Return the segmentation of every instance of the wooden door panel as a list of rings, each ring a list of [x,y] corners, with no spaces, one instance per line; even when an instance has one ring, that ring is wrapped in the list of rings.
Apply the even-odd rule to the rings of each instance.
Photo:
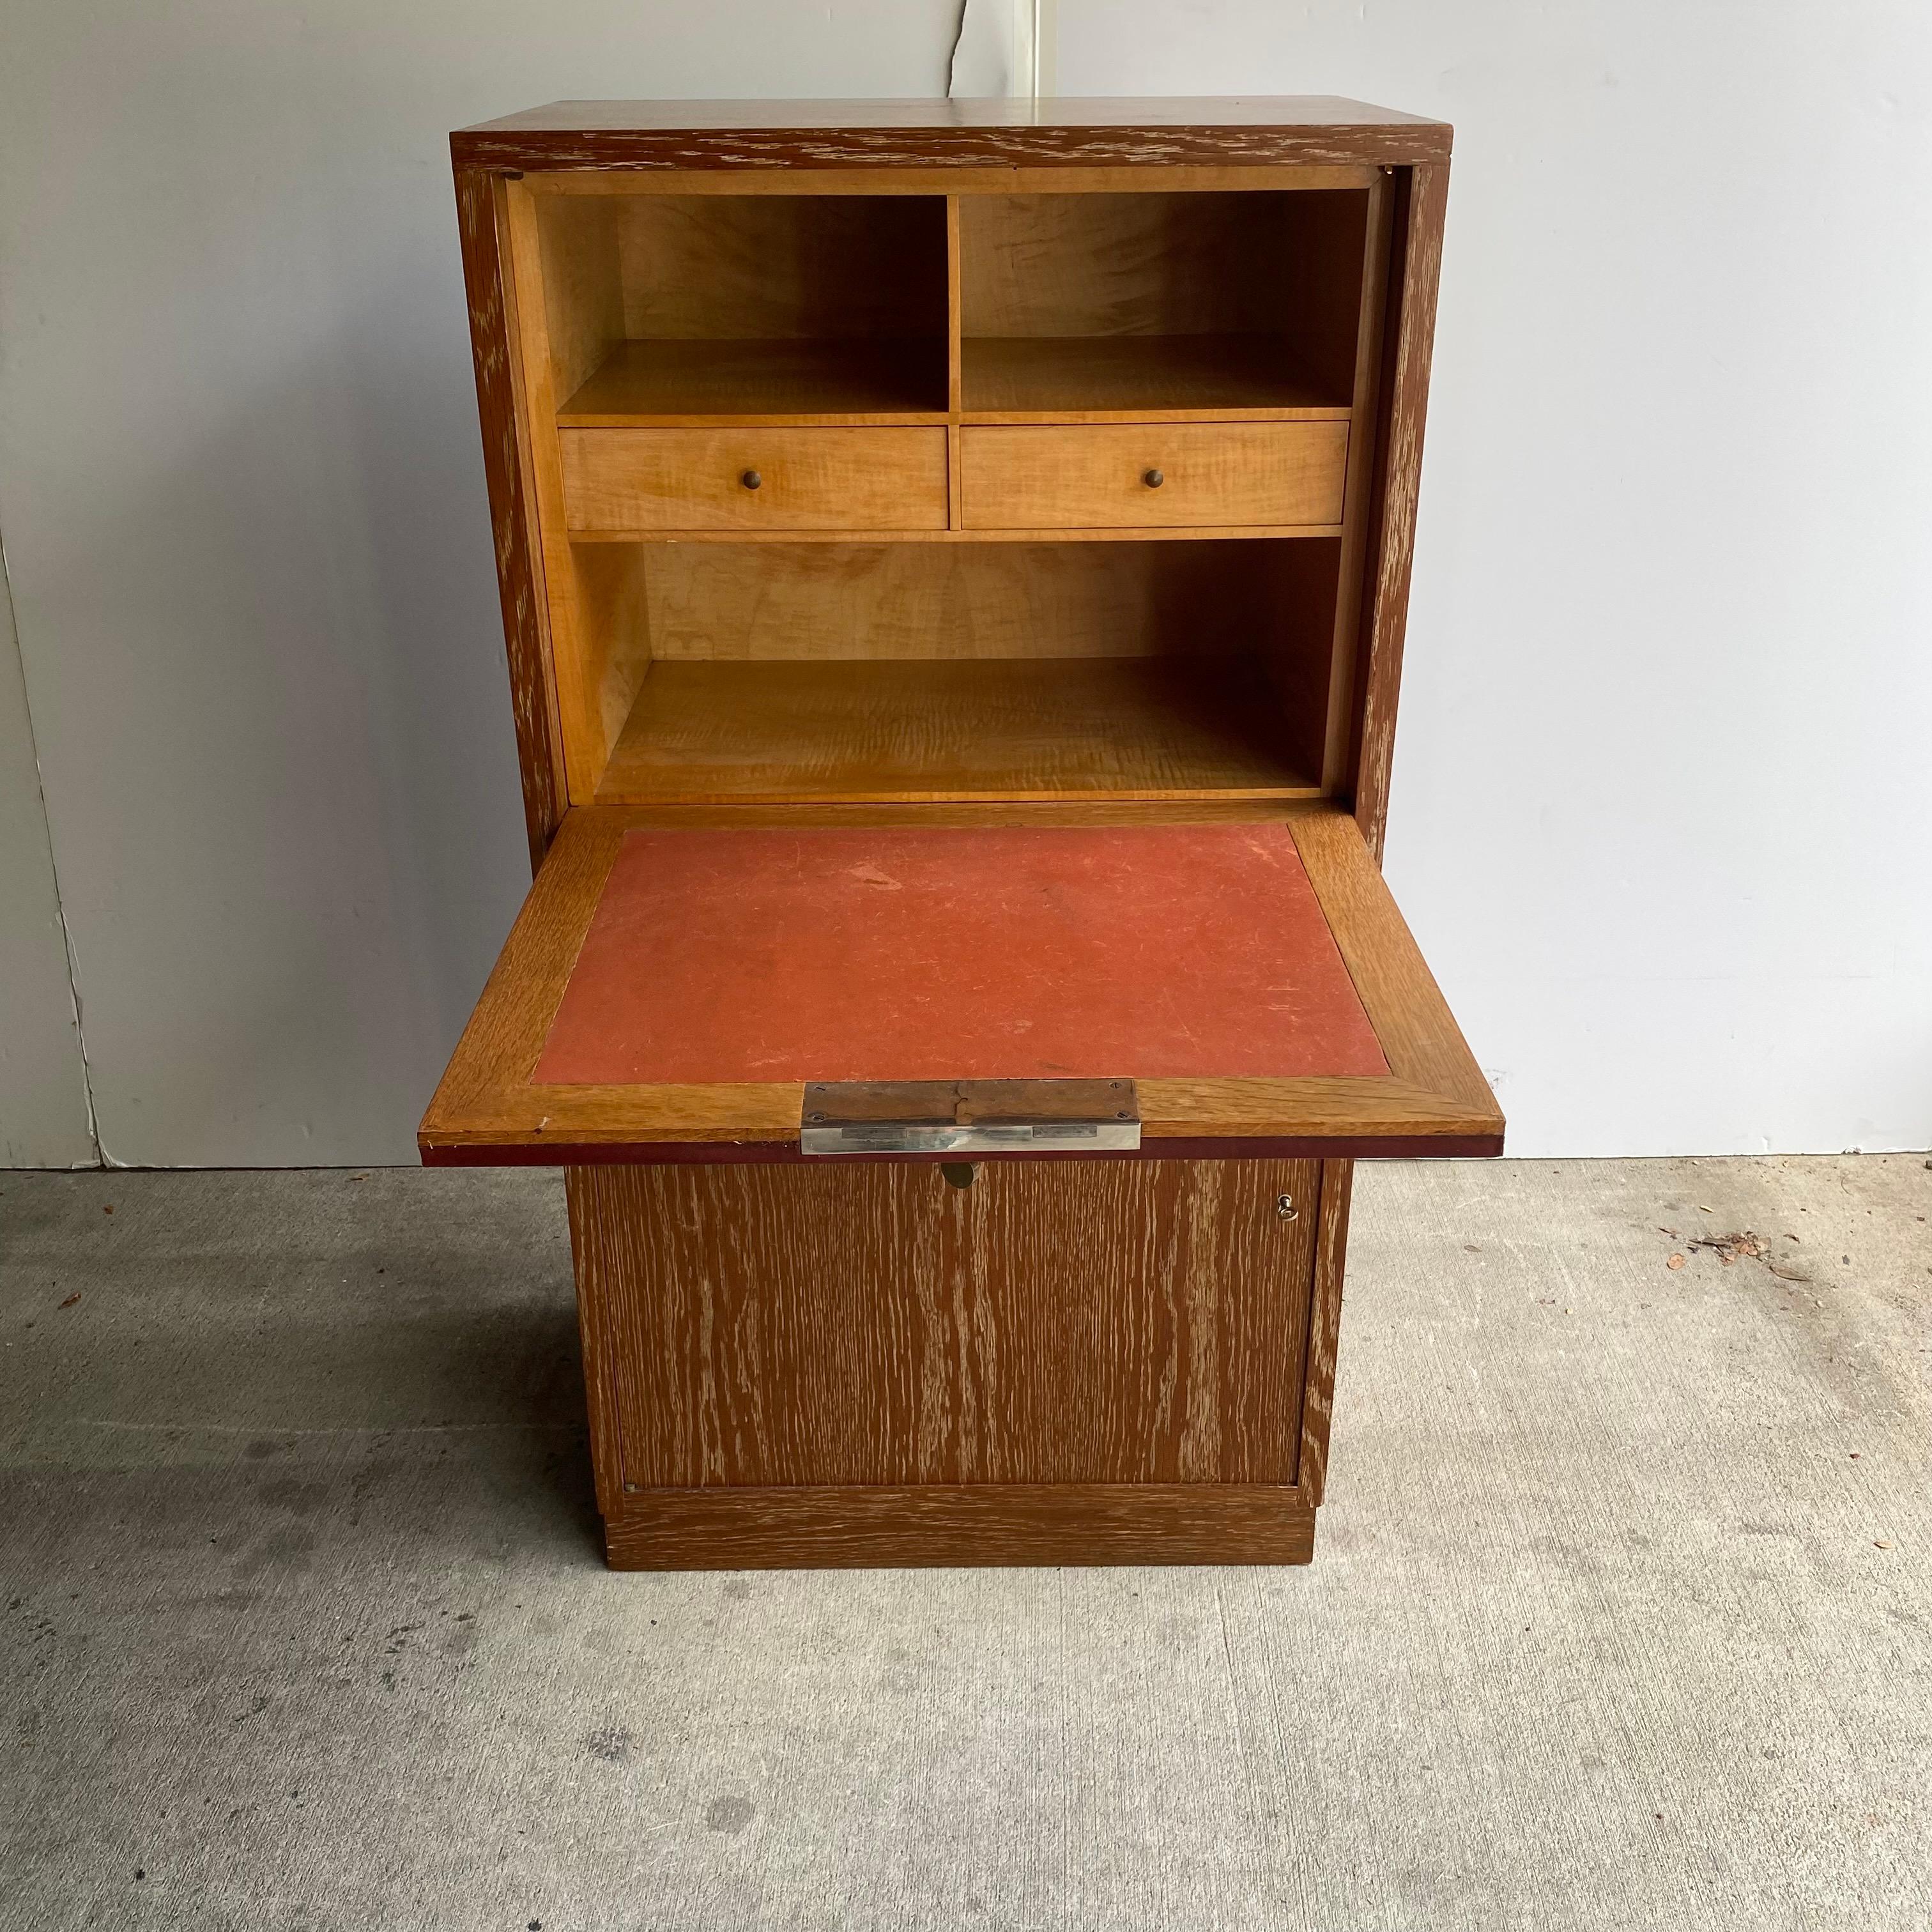
[[[593,1376],[601,1375],[626,1487],[882,1484],[1201,1483],[1292,1485],[1296,1480],[1320,1170],[1311,1160],[982,1162],[963,1189],[929,1162],[574,1168],[569,1193]]]

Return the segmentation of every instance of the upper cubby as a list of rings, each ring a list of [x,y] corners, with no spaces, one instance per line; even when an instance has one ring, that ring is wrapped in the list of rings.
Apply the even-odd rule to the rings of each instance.
[[[947,252],[945,200],[939,196],[547,193],[535,206],[554,402],[560,425],[574,428],[694,422],[944,422],[947,405]]]
[[[1352,401],[1366,238],[1366,190],[962,196],[960,199],[962,412],[968,422],[1247,417],[1347,417]]]

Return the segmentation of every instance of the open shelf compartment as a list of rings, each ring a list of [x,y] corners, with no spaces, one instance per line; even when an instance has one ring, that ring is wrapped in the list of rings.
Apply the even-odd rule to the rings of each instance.
[[[968,422],[1346,418],[1352,404],[1367,234],[1368,190],[1312,189],[1286,191],[980,195],[960,197],[961,410]]]
[[[606,755],[572,796],[600,804],[1091,800],[1303,799],[1322,794],[1330,736],[1337,554],[1334,538],[1160,543],[580,544],[583,618],[595,644]]]
[[[948,274],[946,201],[939,196],[637,194],[536,196],[532,220],[544,296],[553,397],[560,427],[602,427],[733,422],[944,422],[948,405]]]

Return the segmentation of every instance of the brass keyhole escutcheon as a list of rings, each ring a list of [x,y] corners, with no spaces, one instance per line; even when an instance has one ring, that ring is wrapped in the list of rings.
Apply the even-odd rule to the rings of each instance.
[[[1149,488],[1159,488],[1165,482],[1164,472],[1158,468],[1151,468],[1144,472],[1143,479],[1144,484]]]
[[[740,480],[743,487],[748,490],[755,490],[761,487],[763,479],[760,472],[754,469],[748,469],[742,473]]]
[[[1292,1222],[1298,1218],[1298,1210],[1291,1195],[1283,1192],[1277,1196],[1275,1204],[1276,1215],[1285,1222]]]
[[[942,1162],[940,1171],[947,1184],[953,1188],[963,1189],[971,1186],[975,1177],[975,1166],[970,1162]]]

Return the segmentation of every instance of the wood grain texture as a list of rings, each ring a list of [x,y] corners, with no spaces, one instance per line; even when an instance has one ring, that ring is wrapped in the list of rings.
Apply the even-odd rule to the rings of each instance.
[[[664,662],[645,680],[604,773],[598,803],[775,802],[809,799],[855,802],[1063,797],[1191,798],[1230,794],[1277,798],[1315,795],[1313,777],[1292,764],[1268,685],[1252,659],[1138,657],[926,661]]]
[[[556,1002],[560,998],[621,841],[622,827],[614,817],[580,808],[566,813],[434,1095],[423,1124],[422,1136],[433,1142],[446,1124],[499,1113],[509,1091],[527,1081],[550,1023]]]
[[[590,1452],[597,1508],[608,1522],[622,1514],[625,1498],[616,1393],[617,1366],[612,1350],[610,1327],[605,1318],[593,1261],[604,1244],[597,1234],[594,1218],[596,1192],[584,1189],[581,1168],[566,1166],[564,1178],[570,1232]]]
[[[1339,101],[567,105],[452,136],[526,813],[540,874],[422,1127],[425,1160],[566,1163],[599,1504],[617,1564],[1306,1561],[1324,1484],[1353,1157],[1499,1150],[1502,1117],[1376,870],[1386,808],[1449,148],[1447,128]],[[806,1161],[796,1082],[541,1084],[535,1070],[628,826],[787,825],[1287,821],[1388,1077],[1141,1078],[1139,1153],[982,1160],[963,1189],[926,1160]],[[1352,794],[1362,826],[1309,794]],[[656,1070],[704,1073],[704,1053]]]
[[[634,704],[652,658],[647,551],[639,545],[572,545],[568,553],[573,588],[572,616],[578,652],[586,754],[572,770],[572,787],[584,794],[576,801],[586,803]]]
[[[1180,372],[1190,337],[1221,340],[1222,371],[1195,358],[1205,407],[1280,384],[1288,400],[1346,406],[1352,386],[1367,191],[1150,192],[1150,183],[1130,194],[982,195],[962,198],[962,309],[964,335],[991,343],[1009,338],[1103,345],[1122,338],[1154,338],[1176,344],[1168,356]],[[1136,368],[1130,352],[1098,347],[1101,370]],[[1058,371],[1064,385],[1078,367]]]
[[[1294,820],[1290,828],[1358,993],[1370,1016],[1394,1076],[1435,1093],[1487,1120],[1500,1144],[1504,1120],[1486,1080],[1462,1036],[1420,950],[1383,881],[1355,820],[1341,812],[1306,814]]]
[[[1345,1138],[1332,1132],[1298,1136],[1265,1132],[1246,1136],[1167,1135],[1138,1149],[1084,1152],[1031,1150],[986,1157],[1019,1162],[1162,1160],[1205,1161],[1260,1159],[1480,1160],[1500,1151],[1494,1135],[1446,1136],[1438,1127],[1411,1134],[1383,1133],[1370,1126]],[[490,1152],[458,1142],[434,1146],[422,1159],[424,1167],[543,1167],[651,1166],[793,1165],[814,1162],[826,1156],[803,1154],[796,1139],[568,1142],[552,1135],[542,1141],[510,1144]],[[841,1161],[945,1165],[952,1155],[921,1152],[841,1155]]]
[[[610,743],[604,714],[610,648],[632,656],[634,648],[605,635],[592,640],[582,630],[578,572],[567,530],[554,410],[560,383],[572,386],[604,352],[616,322],[614,284],[596,268],[598,260],[609,256],[608,225],[576,220],[542,224],[534,200],[520,183],[510,182],[500,190],[511,311],[515,317],[520,436],[533,518],[533,568],[542,599],[544,644],[562,743],[567,791],[572,802],[582,804],[592,795]]]
[[[1313,775],[1323,771],[1326,749],[1325,725],[1334,674],[1334,612],[1338,592],[1341,545],[1339,536],[1276,542],[1266,546],[1266,593],[1240,608],[1251,614],[1250,634],[1256,658],[1269,685],[1272,713],[1280,722],[1286,752],[1298,769]],[[1216,550],[1198,552],[1211,564]],[[1323,784],[1324,795],[1332,794],[1333,781]]]
[[[967,527],[1072,529],[1189,526],[1323,526],[1340,523],[1349,431],[1346,422],[1288,422],[1266,423],[1114,424],[1102,426],[966,428],[961,436],[963,519]]]
[[[1364,604],[1364,577],[1370,526],[1374,516],[1384,325],[1386,318],[1394,192],[1388,177],[1379,177],[1368,198],[1363,226],[1360,286],[1355,307],[1356,338],[1352,352],[1352,431],[1335,586],[1333,629],[1318,706],[1322,719],[1322,748],[1318,761],[1325,792],[1340,796],[1349,788],[1358,651]],[[1311,718],[1318,708],[1317,694],[1310,685],[1305,697]]]
[[[515,320],[507,304],[513,298],[500,247],[499,183],[481,169],[458,166],[454,175],[463,265],[526,832],[534,874],[568,805],[562,746],[549,657],[544,589],[536,562],[538,547],[534,506],[521,439]]]
[[[867,808],[772,808],[763,817],[742,808],[574,808],[569,812],[418,1130],[424,1161],[440,1165],[653,1160],[723,1148],[749,1161],[796,1150],[802,1090],[800,1082],[652,1087],[537,1086],[530,1079],[626,828],[632,824],[850,823],[847,813],[870,809],[874,823],[1012,823],[1028,806],[946,808],[902,805]],[[1413,1078],[1140,1081],[1143,1153],[1105,1159],[1156,1158],[1162,1141],[1324,1157],[1493,1154],[1502,1150],[1502,1117],[1457,1035],[1352,820],[1330,807],[1268,807],[1298,831],[1298,847],[1388,1062],[1394,1069],[1442,1067],[1456,1084],[1448,1090]],[[1092,802],[1042,808],[1045,823],[1109,822],[1108,807]],[[1130,823],[1199,808],[1172,804],[1113,808]],[[1390,946],[1382,971],[1358,970],[1377,946]],[[1313,821],[1335,821],[1331,836],[1300,836]]]
[[[1308,658],[1307,676],[1325,681],[1336,557],[1323,539],[1254,539],[1239,544],[1107,544],[1079,541],[947,545],[782,544],[629,546],[646,556],[650,653],[658,662],[894,661],[1174,656],[1190,658],[1256,653],[1270,661]],[[1308,739],[1319,764],[1319,730]]]
[[[1303,1402],[1300,1448],[1296,1479],[1310,1504],[1319,1505],[1324,1491],[1345,1273],[1347,1231],[1354,1168],[1352,1160],[1330,1160],[1322,1162],[1318,1215]]]
[[[1244,1485],[1004,1485],[644,1491],[627,1497],[626,1513],[606,1519],[607,1561],[616,1570],[1183,1564],[1304,1564],[1312,1560],[1316,1512],[1294,1489]]]
[[[1347,418],[1349,408],[1295,368],[1286,338],[1270,334],[1166,335],[968,337],[963,344],[960,408],[965,419],[981,423],[1039,419],[1081,423],[1114,421]]]
[[[658,340],[621,342],[558,409],[556,420],[560,428],[629,427],[646,420],[658,426],[729,426],[814,423],[848,425],[946,421],[945,345],[937,338],[922,341],[866,341],[855,340]]]
[[[539,201],[525,190],[512,196],[533,238],[553,397],[564,398],[575,390],[625,338],[625,317],[614,203],[602,200],[554,200]]]
[[[1280,193],[1166,193],[1142,191],[1108,195],[1024,194],[971,196],[961,201],[962,333],[985,339],[1250,334],[1277,332],[1296,293],[1286,230],[1306,195]]]
[[[887,539],[898,545],[1013,543],[1142,543],[1162,542],[1185,544],[1267,538],[1332,538],[1339,533],[1336,524],[1316,524],[1159,526],[1079,529],[1010,527],[980,530],[947,528],[867,530],[824,530],[694,529],[669,531],[573,530],[569,533],[572,544],[752,544],[758,543],[868,544]],[[964,435],[956,427],[942,432],[950,437]],[[956,476],[956,457],[951,460]]]
[[[797,1152],[802,1083],[537,1086],[524,1077],[480,1092],[466,1103],[434,1102],[418,1136],[426,1166],[550,1166],[705,1162],[719,1154],[747,1164],[783,1164]],[[1284,1157],[1478,1158],[1503,1151],[1496,1118],[1402,1081],[1310,1078],[1288,1080],[1138,1081],[1143,1108],[1143,1145],[1139,1153],[1077,1156],[1110,1162],[1160,1158],[1168,1142],[1187,1158]],[[1021,1162],[1058,1158],[1017,1154],[998,1159]]]
[[[750,530],[944,529],[946,518],[946,436],[944,429],[897,428],[568,429],[560,432],[563,494],[572,531]],[[760,478],[756,488],[746,484],[748,473]]]
[[[598,1168],[574,1174],[570,1192],[586,1301],[606,1325],[626,1486],[1107,1483],[1292,1484],[1300,1453],[1300,1392],[1316,1223],[1317,1167],[1306,1162],[978,1162],[970,1186],[954,1187],[931,1165]],[[1281,1196],[1297,1204],[1294,1220],[1276,1211]]]
[[[1144,192],[1204,194],[1312,192],[1368,188],[1386,170],[1366,164],[1181,164],[1162,169],[1156,182],[1135,166],[1042,165],[1019,177],[1011,167],[994,165],[910,166],[705,170],[567,170],[516,174],[539,196],[631,198],[654,196],[794,198],[830,195],[896,197],[1011,196],[1020,185],[1029,192],[1058,194],[1120,194]]]
[[[598,198],[614,212],[622,292],[622,334],[632,339],[944,340],[949,301],[945,202],[942,196],[634,195]],[[561,207],[573,198],[550,196],[548,205]]]
[[[1190,164],[1402,164],[1447,158],[1451,132],[1448,125],[1331,97],[1021,101],[847,100],[706,102],[561,102],[453,134],[452,155],[467,164],[509,169],[784,169],[1062,166],[1161,167]]]
[[[1391,296],[1395,310],[1387,327],[1374,514],[1368,548],[1368,588],[1361,705],[1355,722],[1353,795],[1356,814],[1370,850],[1378,863],[1383,848],[1413,556],[1415,523],[1448,181],[1446,159],[1440,166],[1419,166],[1398,180]]]

